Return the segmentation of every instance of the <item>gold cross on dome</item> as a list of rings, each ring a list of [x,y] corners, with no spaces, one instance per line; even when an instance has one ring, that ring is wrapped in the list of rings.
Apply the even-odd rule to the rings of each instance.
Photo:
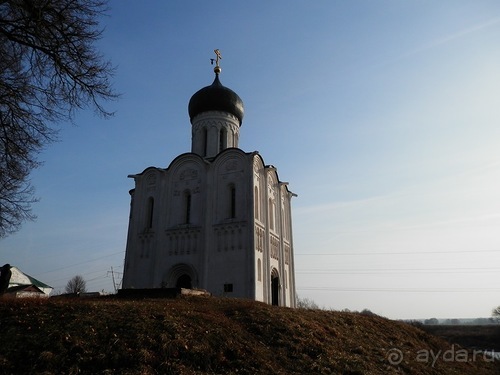
[[[219,60],[223,59],[222,58],[221,54],[219,49],[215,49],[214,52],[216,55],[216,60],[215,58],[216,66],[217,67],[219,67]]]

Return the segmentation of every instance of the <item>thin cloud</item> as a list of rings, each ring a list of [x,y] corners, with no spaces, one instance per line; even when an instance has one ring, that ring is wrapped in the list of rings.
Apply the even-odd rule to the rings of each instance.
[[[500,17],[496,17],[485,22],[465,29],[450,35],[440,38],[438,38],[420,47],[400,56],[400,59],[407,58],[425,51],[448,43],[456,39],[460,38],[464,36],[478,31],[495,25],[500,23]]]

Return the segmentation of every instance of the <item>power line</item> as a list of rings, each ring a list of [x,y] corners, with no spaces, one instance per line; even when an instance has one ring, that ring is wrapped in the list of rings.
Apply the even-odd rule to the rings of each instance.
[[[83,272],[79,273],[85,280],[88,283],[96,280],[103,279],[108,277],[109,268],[104,268],[106,269],[90,269],[89,272]],[[60,278],[51,280],[51,283],[58,283],[60,282],[69,280],[68,277],[69,276],[65,276]],[[124,267],[121,265],[114,265],[113,268],[119,269]],[[122,272],[118,272],[115,269],[114,273],[120,275],[124,274]],[[98,274],[101,276],[95,276],[89,279],[92,275],[95,275]]]
[[[65,269],[70,268],[84,264],[90,263],[95,261],[98,260],[113,256],[119,254],[124,254],[124,251],[119,251],[121,252],[118,252],[102,256],[102,257],[92,259],[78,263],[70,265],[66,265],[66,266],[55,269],[52,270],[39,273],[37,274],[41,275],[53,272],[58,271]]]
[[[410,272],[425,273],[473,273],[496,272],[500,271],[499,267],[493,268],[435,268],[431,269],[425,268],[410,268],[388,269],[315,269],[296,270],[296,274],[368,274],[391,273],[406,273]]]
[[[440,288],[434,289],[428,288],[426,289],[414,288],[358,288],[354,287],[350,288],[338,287],[297,287],[296,290],[309,291],[320,291],[343,292],[380,292],[403,293],[477,293],[481,292],[496,293],[500,292],[500,288]]]
[[[342,256],[355,255],[359,256],[376,255],[423,255],[448,254],[450,255],[462,253],[481,253],[500,252],[500,250],[457,250],[455,251],[419,251],[397,252],[363,252],[325,253],[297,253],[293,255],[298,256]]]

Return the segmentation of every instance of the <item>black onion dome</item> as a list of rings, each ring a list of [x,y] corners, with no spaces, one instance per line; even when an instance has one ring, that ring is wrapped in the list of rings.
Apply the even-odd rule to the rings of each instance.
[[[237,117],[241,126],[244,113],[244,109],[242,100],[235,92],[221,84],[217,73],[214,82],[209,86],[202,88],[193,95],[189,101],[188,110],[191,121],[198,114],[209,111],[222,111],[230,113]]]

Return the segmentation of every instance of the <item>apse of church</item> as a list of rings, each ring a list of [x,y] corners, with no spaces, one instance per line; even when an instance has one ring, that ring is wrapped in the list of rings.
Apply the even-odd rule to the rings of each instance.
[[[166,169],[153,167],[146,168],[142,173],[128,176],[135,180],[135,188],[130,191],[131,202],[123,282],[123,289],[182,288],[204,289],[216,296],[253,299],[271,304],[294,307],[296,298],[291,211],[291,198],[297,196],[288,189],[288,184],[279,180],[276,167],[266,164],[258,152],[244,152],[238,146],[244,111],[243,103],[239,96],[219,82],[221,53],[215,49],[215,78],[212,84],[196,92],[189,101],[188,109],[192,130],[192,143],[191,152],[177,156]]]

